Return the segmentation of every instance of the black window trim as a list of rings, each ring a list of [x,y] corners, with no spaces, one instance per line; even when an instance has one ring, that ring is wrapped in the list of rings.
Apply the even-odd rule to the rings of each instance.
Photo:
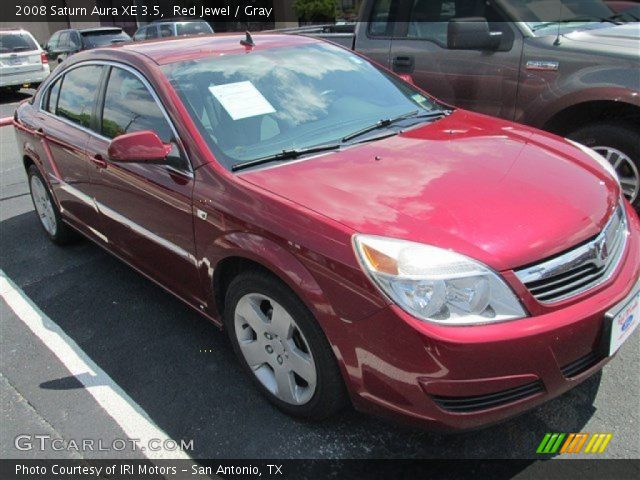
[[[79,129],[95,137],[108,142],[113,140],[90,128],[87,128],[72,121],[49,112],[42,106],[49,95],[52,87],[60,77],[75,69],[83,66],[98,65],[106,67],[101,73],[101,77],[98,83],[99,92],[94,98],[91,120],[90,124],[95,128],[96,125],[101,124],[101,117],[102,113],[100,110],[100,119],[97,118],[98,101],[104,102],[104,96],[106,92],[107,82],[105,75],[110,72],[113,67],[120,68],[131,73],[141,81],[152,97],[160,109],[172,132],[176,143],[181,155],[185,158],[187,169],[182,169],[166,164],[166,168],[180,174],[193,178],[194,176],[194,168],[176,128],[167,111],[154,89],[142,73],[136,69],[126,64],[114,61],[91,60],[77,63],[70,66],[64,70],[56,73],[52,76],[38,102],[38,109],[39,113],[53,117],[69,125]]]

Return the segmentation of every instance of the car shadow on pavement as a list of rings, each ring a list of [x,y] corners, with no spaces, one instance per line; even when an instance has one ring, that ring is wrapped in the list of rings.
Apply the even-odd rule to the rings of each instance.
[[[536,448],[546,432],[579,432],[596,411],[593,406],[600,382],[600,375],[596,375],[566,394],[534,410],[502,424],[473,432],[445,435],[399,426],[349,409],[327,421],[314,424],[295,420],[279,412],[264,399],[241,370],[224,332],[121,262],[86,240],[61,249],[48,241],[32,211],[0,222],[0,267],[30,298],[42,311],[56,323],[173,439],[194,440],[193,457],[205,458],[536,458]],[[84,388],[76,378],[52,378],[39,387],[50,389]]]

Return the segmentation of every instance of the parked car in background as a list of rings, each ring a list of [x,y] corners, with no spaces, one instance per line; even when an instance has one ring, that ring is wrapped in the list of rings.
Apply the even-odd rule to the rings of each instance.
[[[28,31],[21,29],[10,30],[0,30],[0,87],[16,90],[25,87],[36,87],[50,74],[50,68],[44,51],[35,39]]]
[[[41,86],[33,100],[19,105],[13,120],[38,219],[50,240],[62,244],[78,231],[137,269],[226,330],[244,371],[271,402],[289,414],[314,419],[327,418],[350,400],[360,410],[389,415],[415,425],[452,430],[475,428],[515,416],[571,389],[600,370],[637,327],[640,314],[640,220],[626,200],[611,165],[588,147],[536,129],[445,105],[362,56],[329,43],[302,36],[265,34],[192,37],[98,49],[72,56]]]
[[[56,63],[60,63],[69,56],[80,51],[97,47],[107,46],[131,41],[131,37],[121,28],[117,27],[95,27],[97,28],[79,29],[71,29],[56,31],[50,38],[45,46],[46,53],[49,60]]]
[[[148,40],[151,39],[172,37],[205,34],[209,34],[214,33],[213,28],[206,21],[196,20],[194,21],[162,21],[156,22],[140,27],[135,33],[133,37],[134,41]]]
[[[631,22],[635,17],[614,12],[601,0],[562,1],[532,0],[364,0],[360,12],[360,21],[351,36],[344,30],[318,31],[321,27],[300,29],[300,33],[314,35],[352,48],[400,74],[443,101],[453,105],[526,124],[574,139],[596,150],[615,166],[627,197],[638,210],[640,202],[640,24]]]

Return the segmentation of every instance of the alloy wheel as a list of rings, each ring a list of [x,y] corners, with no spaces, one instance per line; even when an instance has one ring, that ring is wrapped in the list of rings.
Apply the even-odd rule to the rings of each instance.
[[[52,236],[55,236],[57,229],[57,222],[54,209],[47,191],[41,179],[36,175],[32,175],[30,180],[31,192],[32,197],[36,211],[41,222],[46,231]]]
[[[294,405],[303,405],[313,397],[317,383],[317,374],[315,362],[307,341],[298,325],[285,308],[271,298],[264,295],[251,293],[244,296],[237,303],[234,315],[235,331],[241,353],[252,371],[262,385],[281,401]]]
[[[638,168],[630,157],[621,151],[611,147],[601,146],[597,146],[592,148],[609,161],[615,169],[620,181],[625,197],[632,203],[637,199],[640,192],[640,174]]]

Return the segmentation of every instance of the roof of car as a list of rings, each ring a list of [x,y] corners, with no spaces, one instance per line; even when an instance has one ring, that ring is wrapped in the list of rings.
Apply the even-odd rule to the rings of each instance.
[[[246,47],[239,42],[245,38],[245,34],[216,34],[153,40],[123,44],[108,48],[122,49],[144,55],[160,65],[215,55],[225,55],[246,53],[248,48],[255,51],[321,42],[320,40],[302,36],[265,33],[253,33],[254,47]]]

